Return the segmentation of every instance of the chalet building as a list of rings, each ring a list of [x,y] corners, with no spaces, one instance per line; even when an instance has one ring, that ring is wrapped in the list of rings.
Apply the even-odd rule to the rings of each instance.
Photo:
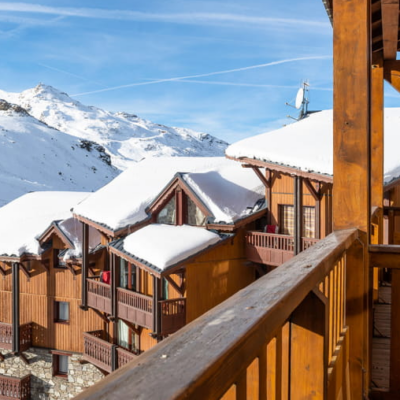
[[[392,170],[394,179],[398,178],[399,163],[388,165],[392,152],[398,153],[399,145],[384,146],[391,133],[384,121],[383,95],[384,79],[400,92],[400,61],[396,59],[399,48],[399,2],[375,0],[322,0],[333,27],[333,133],[332,148],[326,152],[306,151],[308,163],[299,162],[296,157],[302,153],[286,137],[284,149],[297,151],[289,159],[255,155],[252,150],[241,154],[228,151],[229,155],[251,166],[269,169],[272,174],[293,173],[297,189],[295,239],[298,247],[302,234],[304,196],[300,196],[301,189],[318,195],[324,173],[335,177],[332,192],[332,232],[309,247],[161,342],[151,351],[145,353],[116,374],[112,374],[77,397],[78,400],[101,398],[125,399],[130,397],[166,399],[325,399],[329,400],[400,399],[400,321],[397,313],[400,302],[400,246],[395,244],[383,244],[384,208],[392,200],[385,193],[393,189],[386,175]],[[381,300],[374,304],[375,270],[390,270],[391,280],[378,288]],[[275,143],[257,143],[258,149],[266,154]],[[271,188],[270,175],[261,173]],[[397,208],[387,210],[389,220]],[[313,115],[295,125],[308,123]],[[300,180],[310,179],[312,187]],[[315,145],[323,145],[316,136]],[[386,308],[382,314],[376,305]]]
[[[333,140],[333,122],[331,109],[310,114],[301,120],[277,130],[242,140],[228,147],[226,153],[228,158],[241,162],[243,166],[254,170],[266,188],[266,201],[268,205],[267,228],[262,231],[248,232],[246,238],[246,257],[251,261],[274,266],[280,265],[326,236],[332,232]],[[398,156],[398,122],[400,115],[400,109],[385,109],[386,138],[385,143],[386,158],[384,172],[385,220],[385,243],[400,244],[400,183],[400,160]],[[292,144],[288,148],[287,143]]]
[[[263,186],[255,175],[236,164],[223,158],[201,159],[172,158],[143,161],[123,173],[112,182],[82,202],[74,208],[74,217],[83,224],[87,243],[91,241],[88,227],[95,229],[107,246],[109,257],[102,273],[96,276],[89,276],[84,261],[82,265],[82,308],[96,311],[104,320],[104,329],[84,332],[84,358],[106,372],[110,372],[126,363],[255,280],[263,271],[254,264],[247,263],[244,252],[244,236],[246,230],[253,229],[265,219],[266,210]],[[84,255],[88,250],[83,248]]]
[[[35,192],[24,195],[0,209],[0,275],[0,296],[1,300],[0,317],[0,397],[8,393],[8,398],[28,398],[30,392],[32,398],[68,398],[68,393],[75,394],[102,377],[98,370],[91,366],[85,367],[86,373],[82,374],[82,365],[78,362],[82,359],[83,343],[79,339],[82,331],[95,330],[103,327],[102,319],[92,311],[86,313],[80,308],[81,300],[80,280],[78,276],[81,270],[82,224],[73,218],[70,209],[89,195],[89,193],[55,192]],[[100,237],[95,229],[91,229],[91,241],[89,245],[89,267],[95,274],[99,264],[104,265],[105,247],[100,245]]]

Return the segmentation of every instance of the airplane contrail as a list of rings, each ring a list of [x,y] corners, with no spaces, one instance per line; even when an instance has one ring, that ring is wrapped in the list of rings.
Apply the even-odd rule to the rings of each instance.
[[[300,57],[294,58],[275,61],[269,63],[261,64],[233,69],[213,72],[201,74],[186,76],[170,78],[154,80],[152,81],[140,82],[116,86],[108,88],[85,92],[79,93],[72,95],[72,97],[82,96],[92,94],[115,90],[132,87],[139,86],[149,85],[173,81],[179,81],[189,79],[198,78],[231,73],[254,69],[267,67],[291,62],[310,60],[321,59],[329,59],[333,57],[330,55],[323,56],[316,56]]]

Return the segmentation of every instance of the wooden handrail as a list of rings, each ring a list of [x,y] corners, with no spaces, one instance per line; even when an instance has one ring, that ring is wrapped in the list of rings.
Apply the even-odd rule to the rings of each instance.
[[[30,385],[31,375],[29,374],[21,378],[14,377],[2,375],[0,375],[0,398],[5,399],[15,399],[26,400],[30,399]]]
[[[257,247],[265,247],[269,248],[276,249],[293,252],[294,248],[294,237],[289,235],[275,234],[253,231],[247,231],[246,234],[246,244]]]
[[[119,287],[117,289],[117,296],[118,302],[125,304],[145,312],[149,313],[153,313],[153,298],[149,296],[136,292]]]
[[[247,390],[240,383],[246,370],[260,354],[260,349],[272,340],[294,312],[315,289],[319,284],[319,297],[326,305],[326,295],[330,296],[329,316],[344,329],[345,313],[343,307],[345,300],[344,282],[345,270],[344,254],[358,238],[358,231],[354,229],[334,232],[294,258],[239,292],[145,353],[136,361],[132,361],[129,366],[106,378],[76,397],[77,400],[90,400],[121,399],[132,398],[133,394],[136,399],[214,399],[222,397],[237,381],[236,391]],[[330,328],[328,330],[330,347],[335,349],[338,337],[343,337],[336,327],[333,331],[333,337]],[[329,289],[330,283],[340,282],[339,295],[332,293]],[[327,354],[321,361],[323,365],[330,361]],[[153,380],[149,385],[149,376],[158,376]],[[341,304],[341,309],[335,304]]]
[[[92,278],[87,278],[88,288],[88,292],[94,293],[94,294],[108,298],[111,298],[111,285],[107,284],[106,283],[97,281]]]

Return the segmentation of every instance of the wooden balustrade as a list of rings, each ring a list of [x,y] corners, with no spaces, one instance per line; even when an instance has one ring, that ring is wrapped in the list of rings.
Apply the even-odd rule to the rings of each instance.
[[[312,246],[320,240],[318,239],[312,238],[308,238],[304,237],[302,239],[302,251],[306,250],[310,247]]]
[[[171,334],[175,332],[186,324],[186,298],[178,298],[176,299],[172,299],[160,301],[161,317],[161,334],[164,335]]]
[[[30,384],[31,376],[30,374],[20,378],[12,377],[10,376],[0,375],[0,399],[11,399],[30,400]]]
[[[120,318],[147,328],[153,330],[153,298],[133,291],[121,288],[117,288],[118,316]]]
[[[121,367],[133,360],[138,357],[138,354],[133,353],[127,350],[120,347],[118,347],[116,348],[117,356],[117,363],[119,369]]]
[[[12,350],[13,331],[12,324],[0,323],[0,348],[7,350]],[[31,346],[32,338],[32,327],[30,323],[20,325],[20,351],[24,351],[28,350]]]
[[[84,351],[83,358],[103,370],[107,372],[112,372],[115,368],[115,350],[114,352],[115,345],[106,341],[102,339],[102,331],[83,332],[84,344]]]
[[[357,230],[351,229],[333,233],[310,248],[245,288],[157,345],[115,376],[111,375],[75,398],[79,400],[95,400],[136,398],[141,399],[241,399],[290,398],[294,400],[307,398],[348,399],[353,385],[362,374],[361,364],[353,355],[352,347],[357,347],[362,340],[354,324],[359,315],[356,311],[357,302],[363,303],[363,296],[354,297],[359,283],[345,280],[346,271],[362,271],[364,249]],[[350,329],[347,329],[346,316],[349,312],[349,308],[355,314],[349,314]],[[345,308],[347,291],[351,297]],[[158,377],[149,383],[149,376]]]
[[[286,235],[274,234],[252,231],[246,232],[246,255],[247,259],[254,262],[266,264],[274,266],[278,266],[294,257],[294,237]]]
[[[92,307],[98,310],[111,314],[111,287],[109,284],[103,283],[92,278],[87,278],[87,291],[88,289],[87,298],[88,306]]]

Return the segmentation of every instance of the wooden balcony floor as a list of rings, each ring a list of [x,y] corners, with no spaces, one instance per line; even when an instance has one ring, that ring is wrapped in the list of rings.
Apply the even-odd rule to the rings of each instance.
[[[379,301],[375,304],[374,313],[374,334],[372,342],[372,374],[371,378],[372,382],[371,386],[373,390],[384,391],[389,391],[390,355],[390,333],[391,299],[391,287],[388,283],[387,286],[381,286],[379,289]]]

